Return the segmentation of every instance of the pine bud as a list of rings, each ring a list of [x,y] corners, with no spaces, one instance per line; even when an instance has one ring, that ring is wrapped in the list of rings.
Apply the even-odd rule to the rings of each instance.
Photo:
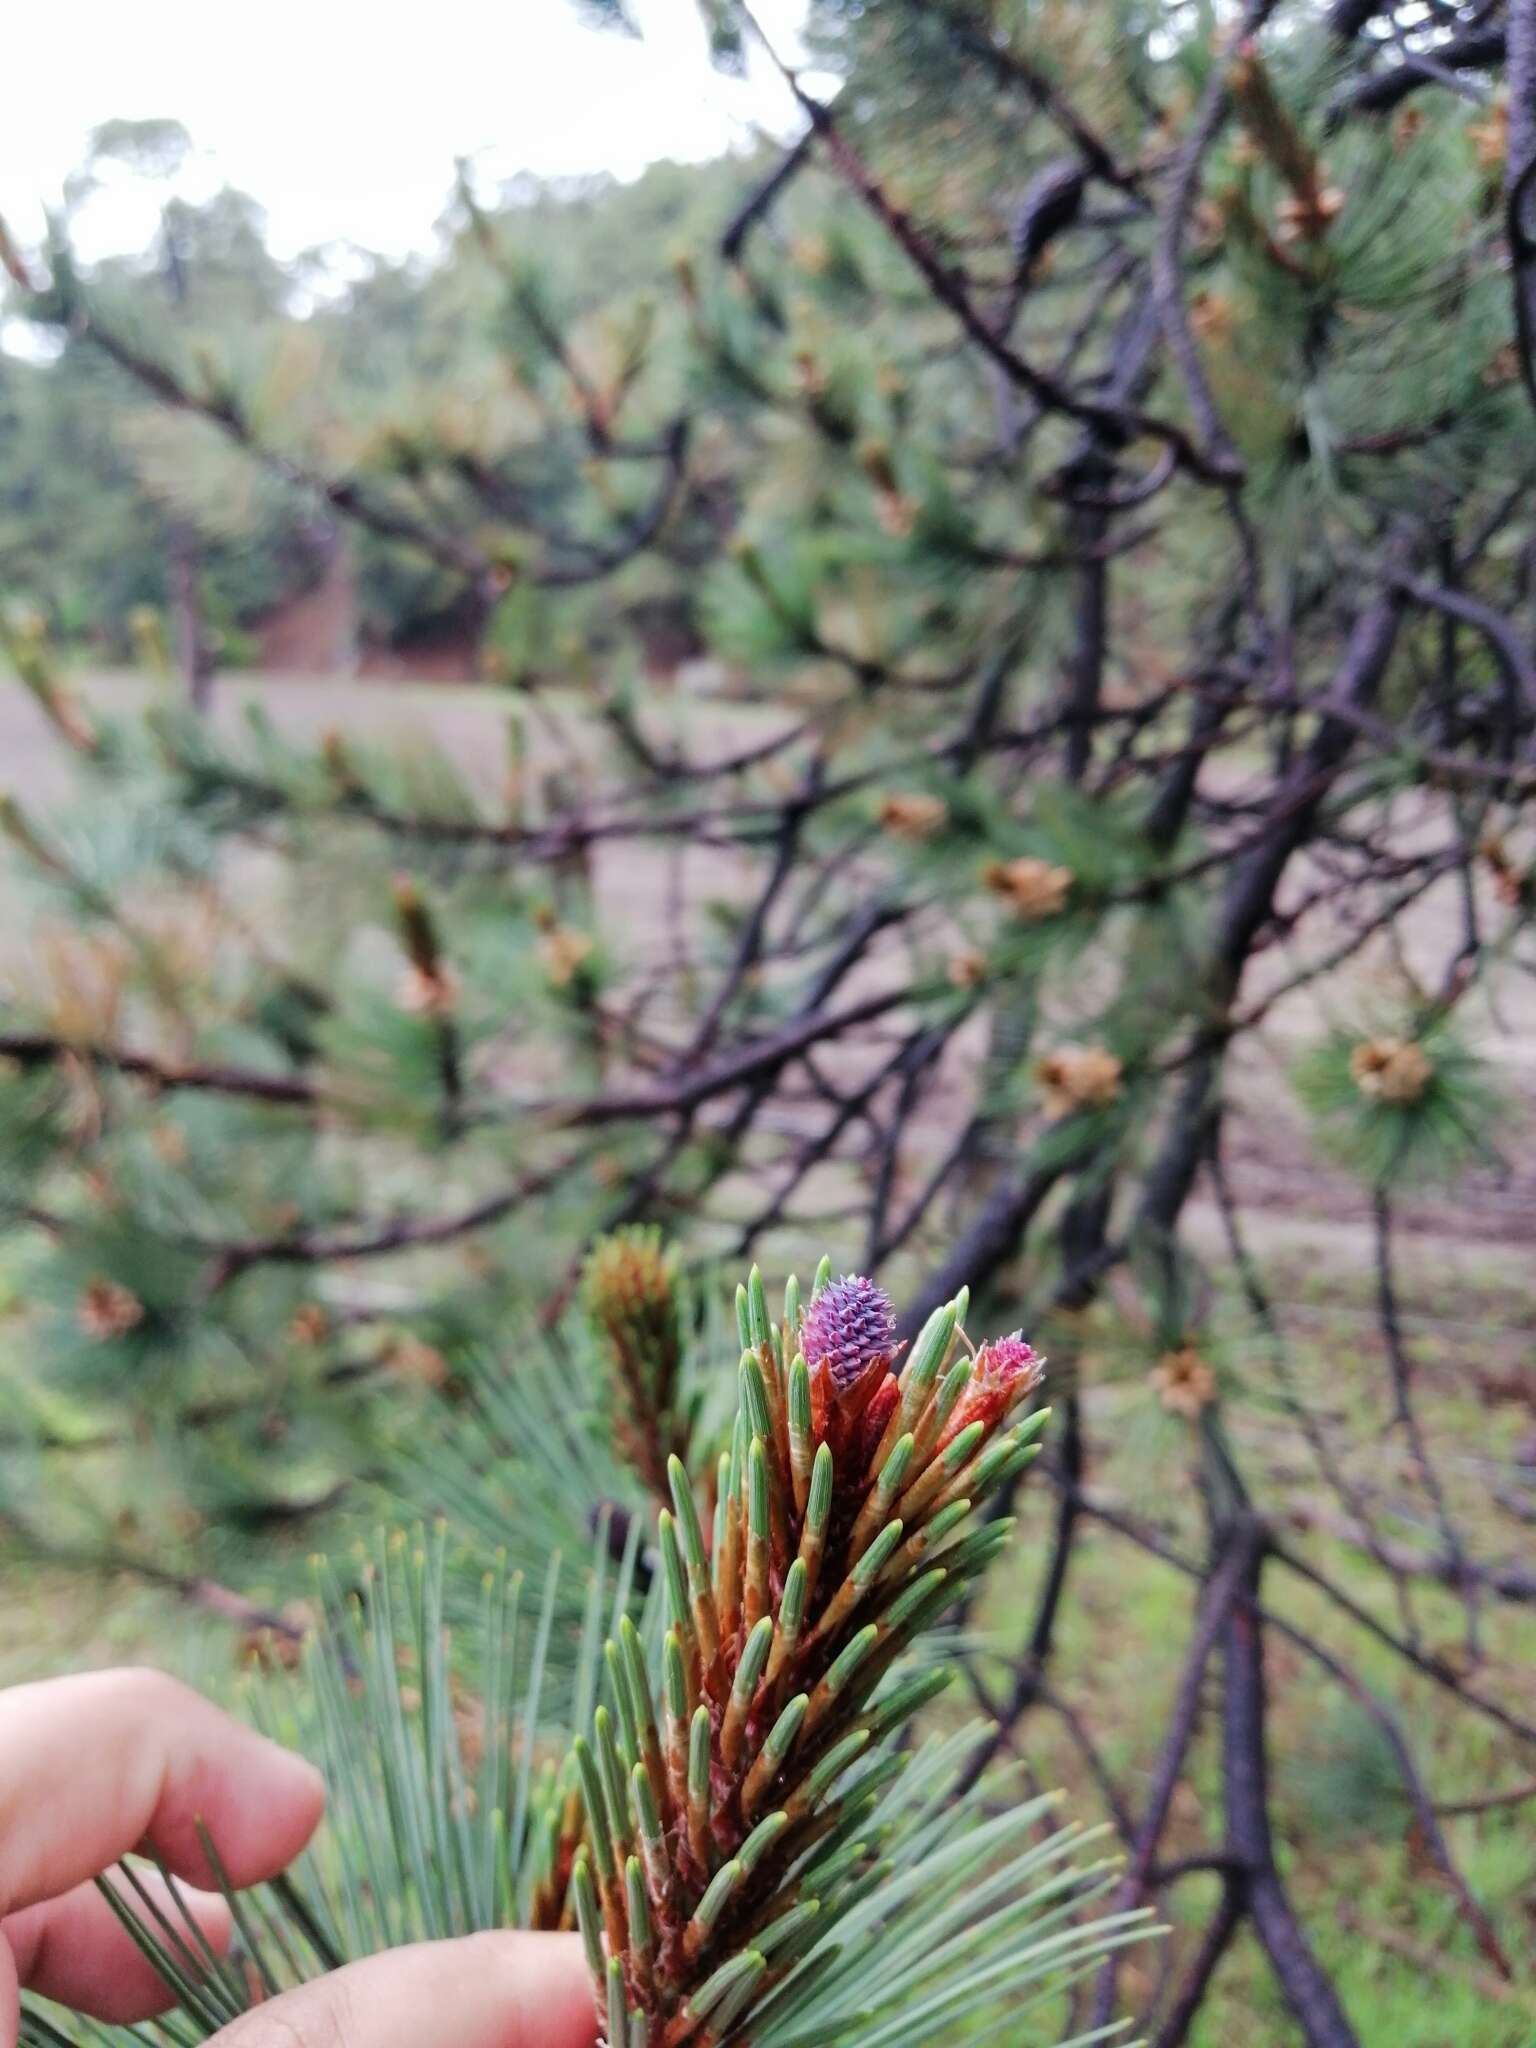
[[[1479,165],[1486,171],[1500,172],[1507,156],[1510,120],[1508,99],[1502,96],[1492,101],[1476,120],[1469,123],[1466,132]]]
[[[978,1420],[990,1426],[1000,1421],[1013,1407],[1042,1383],[1045,1363],[1017,1331],[1010,1336],[985,1342],[976,1353],[967,1383],[948,1420],[937,1448],[946,1448],[960,1432]]]
[[[880,807],[879,818],[882,827],[895,836],[913,841],[922,841],[930,838],[943,829],[949,820],[949,809],[944,800],[936,795],[920,792],[893,793],[884,799]]]
[[[1370,1101],[1397,1106],[1410,1105],[1419,1101],[1435,1075],[1434,1063],[1416,1042],[1386,1035],[1357,1045],[1351,1055],[1350,1070],[1359,1093]]]
[[[1148,1377],[1165,1409],[1194,1421],[1216,1396],[1216,1380],[1211,1368],[1194,1346],[1186,1344],[1163,1355]]]
[[[987,889],[1002,898],[1022,920],[1030,922],[1042,921],[1058,915],[1064,909],[1074,881],[1072,870],[1032,856],[1026,856],[1007,861],[993,861],[984,868],[982,878]]]
[[[677,1409],[684,1342],[675,1253],[664,1249],[659,1229],[635,1225],[600,1240],[589,1255],[583,1277],[584,1303],[612,1367],[620,1399],[615,1411],[615,1435],[661,1499],[672,1497],[667,1465],[669,1454],[686,1451],[686,1430]]]
[[[141,1300],[127,1287],[104,1278],[97,1278],[88,1283],[81,1296],[77,1308],[77,1319],[84,1334],[97,1341],[110,1341],[125,1335],[142,1322],[146,1312]]]
[[[573,927],[553,924],[541,934],[538,944],[539,957],[547,979],[553,988],[562,989],[570,987],[588,964],[595,949],[595,941],[592,936]]]
[[[1302,134],[1276,91],[1257,44],[1249,38],[1240,47],[1228,75],[1229,89],[1253,147],[1267,160],[1291,191],[1278,210],[1282,241],[1320,241],[1343,207],[1343,192],[1323,183],[1323,165]]]
[[[1034,1067],[1035,1078],[1044,1093],[1047,1112],[1055,1118],[1080,1109],[1107,1107],[1120,1096],[1123,1073],[1123,1061],[1102,1047],[1067,1047],[1041,1058]]]

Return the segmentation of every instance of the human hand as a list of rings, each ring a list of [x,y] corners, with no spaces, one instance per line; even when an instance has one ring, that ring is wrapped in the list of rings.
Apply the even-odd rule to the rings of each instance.
[[[156,1672],[128,1669],[37,1684],[0,1693],[0,2048],[16,2048],[21,1987],[107,2021],[128,2022],[151,2016],[169,2003],[164,1987],[92,1882],[128,1852],[151,1849],[179,1881],[181,1897],[215,1951],[224,1952],[233,1932],[223,1898],[196,1888],[214,1883],[195,1825],[202,1820],[231,1884],[242,1887],[275,1875],[302,1849],[320,1819],[325,1796],[318,1774],[305,1762],[224,1715],[193,1692]],[[460,1941],[391,1951],[328,1975],[252,2011],[219,2033],[220,2048],[589,2048],[597,2032],[584,1962],[575,1937],[492,1933]]]

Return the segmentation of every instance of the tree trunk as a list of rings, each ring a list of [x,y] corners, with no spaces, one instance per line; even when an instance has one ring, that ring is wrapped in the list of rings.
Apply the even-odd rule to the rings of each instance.
[[[199,584],[200,562],[195,540],[185,527],[179,524],[172,528],[169,541],[168,576],[175,656],[192,706],[202,714],[211,704],[215,668],[213,649],[204,621]]]

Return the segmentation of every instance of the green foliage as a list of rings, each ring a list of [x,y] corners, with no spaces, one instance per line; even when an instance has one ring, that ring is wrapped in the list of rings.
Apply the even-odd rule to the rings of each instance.
[[[963,1301],[947,1304],[922,1335],[898,1382],[878,1356],[852,1387],[788,1351],[802,1336],[792,1281],[783,1324],[768,1325],[755,1268],[745,1293],[760,1340],[742,1359],[740,1404],[723,1461],[712,1568],[687,1476],[674,1458],[659,1530],[671,1620],[659,1657],[660,1611],[632,1620],[638,1523],[612,1572],[603,1516],[569,1683],[547,1682],[564,1646],[558,1558],[529,1581],[500,1562],[480,1575],[464,1653],[451,1620],[466,1566],[440,1525],[428,1536],[399,1531],[341,1571],[319,1567],[316,1624],[298,1672],[250,1679],[246,1702],[261,1727],[320,1760],[331,1792],[327,1826],[290,1873],[231,1900],[246,1967],[218,1961],[174,1907],[139,1921],[136,1870],[127,1865],[103,1886],[180,2006],[150,2037],[178,2044],[207,2038],[252,2003],[323,1970],[394,1945],[500,1927],[582,1925],[611,2044],[694,2036],[755,2043],[976,2041],[1030,2009],[1061,2038],[1059,1994],[1116,1946],[1146,1937],[1146,1913],[1095,1914],[1116,1866],[1084,1858],[1083,1831],[1055,1826],[1049,1797],[1020,1797],[992,1810],[1009,1774],[959,1789],[982,1730],[932,1737],[909,1754],[893,1738],[942,1689],[943,1669],[915,1674],[903,1654],[1005,1543],[1007,1524],[966,1527],[973,1503],[1033,1454],[1046,1410],[1003,1427],[1036,1383],[1032,1372],[952,1362]],[[29,2004],[22,2026],[27,2048],[121,2037]],[[874,1399],[907,1434],[865,1469]],[[774,1608],[750,1620],[798,1527],[798,1556]],[[900,1519],[869,1539],[888,1507],[908,1507],[906,1542]],[[564,1754],[561,1728],[592,1728]],[[526,1525],[543,1510],[524,1497]]]
[[[1358,1708],[1346,1703],[1329,1709],[1307,1732],[1306,1748],[1286,1762],[1287,1790],[1321,1839],[1374,1836],[1390,1839],[1409,1823],[1397,1764],[1379,1726]]]

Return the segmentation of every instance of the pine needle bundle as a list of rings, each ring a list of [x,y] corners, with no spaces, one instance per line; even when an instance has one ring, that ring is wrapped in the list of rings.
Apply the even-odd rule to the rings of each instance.
[[[611,2048],[794,2040],[839,1949],[836,1925],[881,1879],[884,1846],[866,1825],[905,1761],[890,1739],[948,1683],[944,1667],[897,1674],[903,1656],[1008,1541],[1010,1523],[978,1519],[986,1498],[1036,1457],[1048,1410],[1022,1411],[1042,1377],[1036,1353],[1017,1335],[973,1349],[962,1332],[963,1297],[934,1312],[897,1376],[895,1320],[888,1298],[862,1276],[833,1280],[823,1268],[807,1305],[791,1279],[779,1321],[771,1320],[758,1270],[739,1294],[740,1398],[732,1440],[714,1472],[712,1523],[680,1459],[668,1464],[673,1507],[658,1518],[668,1612],[659,1695],[630,1638],[607,1649],[611,1694],[575,1747],[586,1825],[570,1879]]]

